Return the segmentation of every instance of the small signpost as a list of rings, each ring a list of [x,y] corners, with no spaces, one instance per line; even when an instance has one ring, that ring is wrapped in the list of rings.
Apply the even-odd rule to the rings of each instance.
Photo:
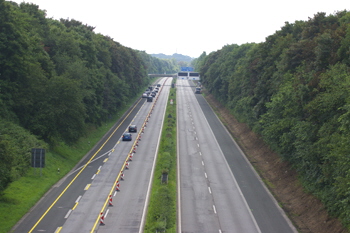
[[[45,149],[37,148],[33,148],[32,151],[32,158],[31,163],[33,168],[40,168],[40,177],[42,174],[42,168],[45,167]]]

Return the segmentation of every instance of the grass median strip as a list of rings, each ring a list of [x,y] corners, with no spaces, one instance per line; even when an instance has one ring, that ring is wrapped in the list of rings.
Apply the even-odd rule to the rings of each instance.
[[[155,232],[176,232],[176,198],[177,194],[176,183],[177,182],[176,177],[176,147],[177,143],[176,136],[177,133],[176,128],[176,88],[171,88],[169,95],[169,102],[167,106],[160,144],[156,164],[155,173],[153,178],[150,202],[149,204],[144,232],[154,233]],[[171,98],[173,100],[171,105],[170,102]],[[174,83],[177,80],[173,80]]]

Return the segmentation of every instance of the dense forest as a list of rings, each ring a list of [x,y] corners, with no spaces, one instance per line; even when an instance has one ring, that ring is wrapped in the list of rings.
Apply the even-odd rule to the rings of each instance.
[[[234,44],[225,46],[221,49],[209,54],[203,53],[194,63],[197,71],[201,73],[202,83],[206,89],[225,105],[237,119],[247,124],[264,139],[266,143],[297,170],[301,181],[307,191],[317,196],[325,205],[332,216],[339,217],[345,226],[350,230],[350,71],[350,12],[340,11],[332,15],[318,13],[308,20],[291,23],[286,22],[284,26],[274,34],[267,37],[264,42],[257,44],[253,43],[238,45]]]
[[[178,62],[176,63],[180,63],[180,66],[183,67],[187,67],[192,61],[194,59],[189,56],[184,55],[175,53],[172,55],[166,55],[161,53],[159,54],[150,54],[151,56],[156,57],[162,59],[170,59],[170,60],[174,59]]]
[[[26,3],[19,4],[8,1],[0,0],[0,174],[0,193],[12,181],[25,174],[30,167],[31,148],[47,148],[58,142],[70,144],[74,143],[85,133],[88,126],[99,126],[113,115],[117,113],[127,100],[139,95],[143,88],[149,84],[148,73],[176,73],[179,69],[179,65],[173,60],[158,59],[147,54],[124,46],[107,36],[94,33],[94,28],[75,20],[56,20],[46,17],[45,11],[39,9],[37,5]]]

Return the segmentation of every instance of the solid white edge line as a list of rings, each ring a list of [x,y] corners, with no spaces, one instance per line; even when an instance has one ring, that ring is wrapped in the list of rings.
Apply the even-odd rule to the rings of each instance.
[[[177,206],[178,212],[177,217],[178,215],[177,229],[177,233],[182,233],[182,227],[181,222],[182,224],[181,215],[181,189],[180,185],[181,183],[180,172],[180,168],[179,149],[179,130],[178,125],[179,127],[178,118],[179,120],[178,110],[178,106],[176,109],[177,119],[177,123],[176,121],[177,127]],[[178,93],[176,96],[178,103]],[[195,131],[194,131],[195,133],[197,132]]]
[[[145,200],[146,200],[143,209],[143,211],[140,224],[139,233],[143,233],[144,232],[143,228],[144,229],[146,214],[149,202],[150,197],[150,193],[153,179],[156,162],[159,146],[161,135],[162,134],[160,133],[158,137],[158,143],[156,149],[155,156],[152,167],[152,170],[149,183],[147,192]],[[163,114],[163,119],[161,123],[161,127],[160,132],[163,132],[162,131],[165,115],[166,110],[168,102],[169,95],[170,93],[170,88],[169,90],[166,97],[166,102]]]
[[[214,140],[218,147],[220,152],[220,156],[223,158],[228,169],[231,174],[231,175],[240,195],[241,195],[243,202],[244,203],[249,214],[258,232],[261,233],[261,231],[253,214],[241,190],[240,186],[239,186],[235,177],[233,174],[232,170],[231,170],[218,142],[208,121],[201,107],[200,108],[201,114],[203,115],[207,126],[211,132],[214,138]],[[219,118],[217,116],[215,112],[215,111],[212,110],[221,124],[223,125]],[[226,129],[227,133],[229,131],[224,127]],[[208,104],[211,109],[212,109],[210,105]],[[231,138],[233,137],[229,134]]]

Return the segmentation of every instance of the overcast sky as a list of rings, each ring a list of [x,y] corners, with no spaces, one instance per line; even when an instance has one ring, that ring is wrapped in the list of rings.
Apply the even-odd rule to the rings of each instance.
[[[149,54],[156,53],[163,53],[169,55],[177,53],[197,58],[205,51],[208,55],[211,51],[216,51],[229,44],[241,44],[253,42],[263,42],[267,36],[271,35],[284,26],[285,22],[293,23],[297,20],[307,21],[309,17],[312,18],[318,12],[324,12],[328,15],[340,11],[350,9],[349,0],[296,0],[292,1],[270,0],[216,0],[212,1],[200,0],[102,0],[95,1],[82,0],[29,0],[24,2],[35,3],[41,9],[46,11],[48,18],[61,19],[74,19],[80,21],[84,24],[95,27],[95,32],[109,36],[126,47],[144,51]],[[24,0],[13,0],[15,2],[20,3]]]

